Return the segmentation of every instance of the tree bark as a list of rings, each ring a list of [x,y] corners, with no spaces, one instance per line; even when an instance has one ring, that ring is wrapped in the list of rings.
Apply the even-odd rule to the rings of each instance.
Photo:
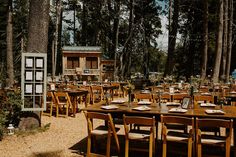
[[[212,78],[214,83],[217,83],[219,80],[220,67],[222,52],[222,45],[223,29],[223,0],[219,0],[219,12],[218,16],[219,16],[218,26],[218,30],[216,46],[216,54],[214,66],[213,73],[213,78]]]
[[[226,64],[228,51],[227,53],[228,48],[227,50],[228,44],[228,0],[224,0],[224,7],[223,5],[224,10],[223,31],[223,46],[222,59],[222,63],[221,68],[222,66],[221,70],[222,68],[221,74],[221,78],[224,82],[225,81],[226,71]]]
[[[12,87],[14,83],[14,74],[13,57],[13,29],[12,12],[12,1],[10,0],[9,3],[8,8],[8,12],[7,29],[7,40],[6,38],[7,42],[7,73],[8,79],[6,83],[7,83],[7,87]]]
[[[120,16],[119,18],[120,14],[120,7],[121,3],[120,5],[121,1],[119,0],[117,0],[115,5],[114,8],[116,14],[115,15],[113,29],[113,37],[112,41],[114,42],[112,42],[114,45],[113,49],[114,53],[114,78],[116,81],[118,73],[117,62],[117,55],[118,51],[117,53],[118,48],[119,44],[118,46],[119,40],[119,30]]]
[[[178,26],[179,8],[179,0],[174,0],[174,6],[173,21],[171,20],[172,18],[172,4],[171,0],[168,2],[170,3],[169,6],[170,10],[169,11],[169,29],[168,46],[168,53],[166,65],[165,72],[164,76],[169,75],[171,75],[173,71],[174,63],[174,53],[175,49],[176,41]]]
[[[128,47],[129,47],[128,45],[132,39],[133,33],[134,16],[134,0],[130,0],[130,6],[129,23],[129,28],[128,37],[125,42],[124,45],[124,47],[122,53],[120,57],[120,61],[121,65],[120,67],[121,71],[121,79],[124,80],[124,79],[128,74],[129,76],[130,71],[130,67],[129,66],[131,63],[131,58],[130,51],[128,51]]]
[[[47,0],[31,0],[30,3],[29,20],[28,37],[27,52],[31,52],[31,51],[35,50],[41,53],[47,53],[48,37],[49,16],[49,1]]]
[[[204,20],[203,26],[204,28],[204,37],[203,42],[204,40],[203,47],[202,63],[201,72],[201,80],[204,80],[206,77],[207,62],[208,58],[208,0],[203,0],[204,4],[204,18],[203,16]]]
[[[226,66],[226,82],[229,82],[230,68],[231,64],[231,60],[232,46],[232,42],[233,26],[233,16],[234,12],[233,5],[233,0],[229,0],[229,18],[228,27],[229,25],[228,32],[228,52]]]
[[[57,69],[57,61],[58,51],[58,47],[59,39],[58,41],[59,30],[61,18],[61,0],[59,0],[57,1],[56,10],[56,28],[54,40],[55,47],[53,48],[55,48],[54,51],[55,55],[54,56],[55,58],[53,64],[52,75],[54,79],[55,75],[55,74],[57,70],[56,67]]]

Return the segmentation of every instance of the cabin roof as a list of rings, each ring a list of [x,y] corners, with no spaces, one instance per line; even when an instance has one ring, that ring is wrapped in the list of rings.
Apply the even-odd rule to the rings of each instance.
[[[80,53],[85,53],[83,52],[90,53],[102,53],[101,51],[101,47],[99,46],[64,46],[62,49],[63,53],[67,52]]]

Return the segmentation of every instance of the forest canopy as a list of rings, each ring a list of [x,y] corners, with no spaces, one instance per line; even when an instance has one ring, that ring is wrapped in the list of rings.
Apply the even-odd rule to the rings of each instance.
[[[119,63],[115,69],[115,73],[123,79],[130,78],[132,73],[137,72],[144,74],[145,78],[148,78],[150,72],[158,72],[162,73],[166,76],[172,75],[177,78],[184,77],[187,79],[193,76],[200,75],[203,80],[209,75],[214,82],[223,81],[228,82],[232,71],[236,68],[234,61],[235,57],[235,29],[234,25],[236,17],[234,15],[236,9],[233,0],[155,0],[103,0],[99,1],[95,0],[51,0],[49,4],[47,0],[32,1],[34,0],[0,0],[0,44],[1,55],[0,62],[0,81],[8,80],[10,85],[16,80],[20,79],[21,54],[31,49],[30,44],[44,50],[48,57],[48,73],[55,75],[62,74],[62,46],[101,46],[104,58],[116,60]],[[161,44],[157,39],[163,32],[163,26],[168,30],[168,46],[167,50],[160,49]],[[35,42],[31,44],[32,38],[38,38],[39,34],[33,34],[34,29],[41,29],[40,36],[46,36],[46,47],[42,48],[44,44]],[[34,22],[35,15],[39,21],[49,24],[39,28],[31,27]],[[52,63],[52,56],[56,56],[55,63]],[[162,23],[162,18],[166,19],[167,23]],[[37,7],[32,7],[33,2]]]

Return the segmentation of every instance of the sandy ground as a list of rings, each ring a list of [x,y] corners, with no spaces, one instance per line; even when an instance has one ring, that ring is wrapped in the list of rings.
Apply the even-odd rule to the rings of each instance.
[[[87,131],[86,120],[83,113],[77,113],[76,118],[70,117],[66,118],[60,117],[58,118],[54,117],[42,116],[42,126],[51,123],[50,128],[44,132],[39,132],[35,134],[23,135],[19,135],[5,136],[4,139],[0,143],[0,157],[45,157],[49,156],[56,157],[80,157],[77,148],[80,146],[75,146],[87,136]],[[85,146],[86,148],[86,143]]]

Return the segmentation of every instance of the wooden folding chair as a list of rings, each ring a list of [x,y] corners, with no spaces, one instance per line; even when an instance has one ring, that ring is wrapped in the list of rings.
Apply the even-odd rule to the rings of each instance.
[[[87,100],[84,102],[88,102],[86,103],[91,104],[92,95],[91,86],[80,86],[80,88],[78,89],[83,90],[87,90],[88,92],[87,96]],[[85,99],[85,98],[84,97],[84,99]]]
[[[232,120],[214,119],[204,118],[200,119],[196,118],[196,130],[197,136],[196,134],[197,150],[197,156],[200,157],[202,156],[202,145],[219,146],[225,146],[225,157],[230,157],[230,150],[232,134],[233,121]],[[207,134],[204,134],[204,131],[202,131],[202,128],[225,128],[226,130],[226,135],[224,136],[219,136]]]
[[[173,100],[171,101],[176,102],[182,103],[184,97],[189,97],[189,94],[185,93],[187,94],[175,93],[177,94],[173,94],[172,97]]]
[[[147,101],[153,102],[152,98],[152,94],[150,93],[138,93],[134,94],[135,99],[137,102],[146,100]]]
[[[168,102],[172,101],[171,96],[169,93],[162,93],[160,96],[161,103],[162,102]]]
[[[97,156],[102,157],[102,156],[106,157],[110,157],[111,140],[111,136],[113,136],[114,137],[118,153],[119,155],[120,151],[120,147],[118,137],[116,131],[117,133],[118,129],[114,127],[113,119],[112,118],[111,114],[107,114],[92,112],[84,112],[85,116],[87,120],[88,128],[88,132],[87,151],[87,155],[88,157],[93,156]],[[92,139],[91,141],[92,136],[105,136],[107,137],[106,150],[106,155],[104,155],[93,153],[91,151]],[[108,126],[102,125],[95,128],[93,124],[93,120],[97,120],[102,120],[106,121],[107,125]]]
[[[92,104],[94,104],[103,100],[104,99],[104,95],[102,86],[96,85],[92,85],[94,86],[91,86],[92,102]]]
[[[152,156],[155,151],[155,118],[138,117],[136,116],[125,116],[124,114],[123,118],[124,122],[125,136],[125,157],[128,157],[129,155],[129,148],[129,144],[130,140],[145,141],[149,141],[149,157],[153,157]],[[148,129],[142,130],[134,130],[130,129],[130,125],[135,125],[133,124],[140,125],[150,128],[147,130]],[[138,151],[143,149],[140,148],[132,148],[133,150],[137,150]],[[145,149],[143,150],[144,152],[145,150]]]
[[[110,84],[112,85],[110,86],[114,86],[115,88],[113,90],[113,96],[123,97],[121,96],[124,95],[121,89],[120,83],[116,83],[114,82]]]
[[[214,97],[211,95],[195,95],[194,98],[194,106],[197,107],[195,106],[200,105],[198,104],[202,102],[205,103],[214,103]],[[201,129],[207,132],[214,132],[216,136],[218,132],[219,136],[220,134],[220,129],[216,127],[215,128],[211,128],[210,130],[206,128],[205,129],[203,128]]]
[[[168,141],[175,142],[183,143],[187,143],[188,149],[188,157],[191,157],[192,155],[192,150],[194,135],[194,120],[193,118],[189,118],[177,116],[173,116],[161,115],[162,131],[161,133],[162,135],[163,148],[162,157],[166,157],[167,155],[167,143]],[[173,130],[169,130],[167,126],[166,125],[169,124],[176,124],[188,126],[191,126],[191,129],[186,132],[181,132]]]
[[[54,92],[47,92],[46,99],[46,111],[43,111],[42,114],[45,115],[49,115],[51,117],[52,116],[53,108],[54,106],[55,108],[57,104],[56,101],[55,97],[53,93]],[[49,114],[48,112],[49,110]]]
[[[68,117],[69,112],[69,108],[72,107],[72,104],[69,96],[67,92],[60,92],[58,91],[54,93],[55,95],[56,100],[57,104],[56,109],[56,117],[60,116],[59,115],[63,115],[63,113],[60,114],[59,111],[60,110],[61,112],[65,112],[64,116],[67,117]]]
[[[214,97],[211,95],[194,95],[194,103],[195,107],[198,103],[204,102],[205,103],[209,102],[210,103],[214,103]]]

